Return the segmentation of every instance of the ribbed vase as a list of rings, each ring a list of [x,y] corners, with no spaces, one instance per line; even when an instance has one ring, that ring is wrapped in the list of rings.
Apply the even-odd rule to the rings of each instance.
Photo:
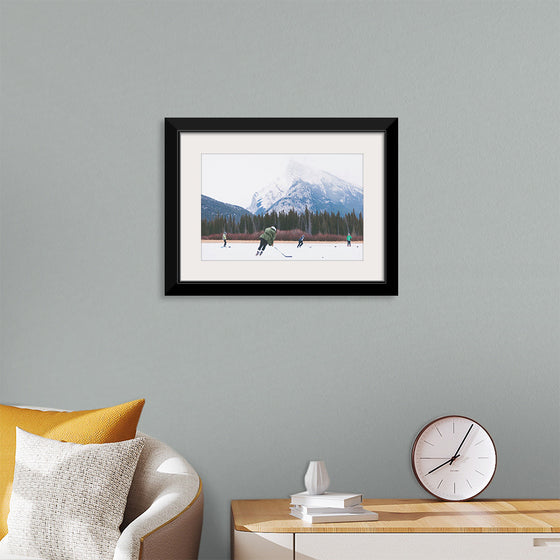
[[[323,494],[327,489],[329,487],[330,481],[325,464],[323,460],[311,460],[304,478],[305,487],[309,495],[314,495]]]

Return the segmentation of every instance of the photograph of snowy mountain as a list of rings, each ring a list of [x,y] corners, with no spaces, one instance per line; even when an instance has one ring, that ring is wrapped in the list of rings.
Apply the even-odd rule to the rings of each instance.
[[[299,260],[363,260],[363,154],[202,154],[201,231],[201,260],[283,260],[290,263]]]

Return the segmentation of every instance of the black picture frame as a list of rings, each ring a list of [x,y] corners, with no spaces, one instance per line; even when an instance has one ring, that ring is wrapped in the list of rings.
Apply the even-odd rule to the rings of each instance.
[[[257,295],[277,295],[386,296],[398,296],[398,118],[365,118],[165,118],[165,296]],[[253,133],[326,133],[334,132],[357,133],[381,133],[383,137],[383,201],[384,229],[383,246],[384,278],[379,280],[333,281],[327,279],[323,281],[236,281],[213,279],[208,281],[192,280],[180,280],[181,265],[188,267],[188,263],[181,263],[180,231],[181,225],[181,132],[227,134],[232,132]],[[200,191],[200,184],[191,187]]]

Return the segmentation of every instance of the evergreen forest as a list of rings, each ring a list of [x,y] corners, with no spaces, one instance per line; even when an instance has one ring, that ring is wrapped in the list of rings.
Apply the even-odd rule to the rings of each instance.
[[[225,230],[229,239],[256,239],[266,227],[274,225],[278,228],[277,239],[297,239],[303,232],[308,240],[323,240],[327,241],[344,239],[349,232],[355,240],[363,240],[363,217],[361,211],[357,216],[354,211],[348,214],[321,212],[311,212],[306,209],[305,213],[298,214],[293,209],[288,212],[273,212],[262,215],[245,214],[240,217],[228,215],[218,215],[212,219],[201,219],[201,233],[202,239],[219,239]]]

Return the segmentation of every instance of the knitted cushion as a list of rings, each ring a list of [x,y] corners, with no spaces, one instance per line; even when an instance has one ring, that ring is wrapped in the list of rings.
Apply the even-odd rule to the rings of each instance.
[[[119,527],[122,522],[128,494],[134,473],[144,442],[139,438],[116,443],[100,444],[77,444],[52,440],[28,433],[18,428],[13,488],[8,519],[8,534],[5,538],[7,553],[34,556],[54,560],[112,560],[120,533]]]
[[[0,539],[7,533],[7,521],[14,469],[16,426],[29,432],[53,439],[83,444],[116,442],[135,437],[137,425],[144,403],[144,398],[108,408],[71,412],[45,411],[0,405]]]

